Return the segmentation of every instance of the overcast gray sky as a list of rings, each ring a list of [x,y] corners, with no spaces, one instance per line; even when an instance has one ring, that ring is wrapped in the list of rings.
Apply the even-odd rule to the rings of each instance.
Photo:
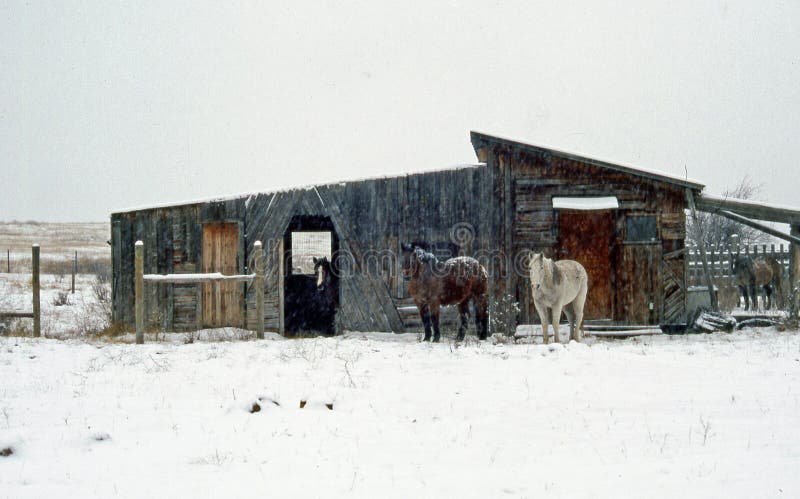
[[[137,206],[329,181],[440,168],[475,161],[468,132],[472,129],[599,158],[695,178],[717,193],[748,174],[763,185],[762,199],[799,206],[800,108],[800,2],[707,1],[671,2],[343,2],[226,2],[224,6],[195,1],[77,2],[0,2],[0,220],[107,220],[111,211]]]

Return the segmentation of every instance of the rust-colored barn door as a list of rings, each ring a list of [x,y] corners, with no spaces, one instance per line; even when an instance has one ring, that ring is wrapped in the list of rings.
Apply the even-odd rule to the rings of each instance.
[[[612,257],[611,251],[615,221],[615,214],[611,211],[560,211],[559,216],[559,242],[557,259],[567,259],[576,260],[584,266],[588,275],[588,292],[584,312],[584,319],[613,319]]]
[[[202,257],[202,273],[219,272],[226,275],[238,274],[239,226],[235,223],[214,222],[203,224]],[[230,326],[241,327],[243,323],[242,314],[242,288],[240,283],[234,282],[213,282],[202,284],[202,324],[207,327],[217,327]]]

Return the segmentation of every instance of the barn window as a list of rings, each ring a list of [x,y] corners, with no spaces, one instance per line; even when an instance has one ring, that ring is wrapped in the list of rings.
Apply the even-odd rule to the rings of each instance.
[[[292,274],[314,274],[314,265],[313,258],[327,257],[330,261],[332,256],[331,252],[332,244],[331,232],[327,231],[296,231],[291,233],[291,262]]]
[[[656,217],[653,215],[641,215],[637,216],[626,216],[626,233],[625,242],[630,243],[653,243],[658,241],[658,235]]]

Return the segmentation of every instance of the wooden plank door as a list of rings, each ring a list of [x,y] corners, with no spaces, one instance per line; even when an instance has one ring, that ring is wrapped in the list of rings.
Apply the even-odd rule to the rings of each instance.
[[[661,293],[657,292],[659,277],[659,269],[661,262],[661,245],[624,244],[622,248],[618,285],[618,314],[620,321],[631,325],[658,324],[660,320],[659,314],[661,310]]]
[[[611,211],[560,211],[559,216],[559,241],[557,259],[568,259],[577,261],[583,265],[588,275],[588,290],[584,313],[584,319],[612,319],[614,315],[613,304],[613,272],[611,251],[615,221],[615,213]]]
[[[235,223],[214,222],[203,224],[202,247],[202,273],[219,272],[226,275],[238,274],[239,226]],[[207,327],[222,327],[227,326],[242,327],[243,323],[242,310],[243,296],[241,284],[236,282],[213,282],[202,284],[202,324]]]

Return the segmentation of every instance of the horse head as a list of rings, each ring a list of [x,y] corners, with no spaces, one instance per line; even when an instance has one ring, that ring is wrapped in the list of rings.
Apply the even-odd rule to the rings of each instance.
[[[324,291],[326,283],[331,275],[331,265],[327,258],[323,256],[320,258],[313,257],[314,267],[314,272],[316,276],[316,282],[318,291]]]
[[[529,264],[531,284],[535,289],[539,289],[546,274],[547,267],[551,260],[545,257],[543,253],[532,253],[530,257]]]
[[[401,247],[403,251],[403,256],[402,273],[405,278],[412,278],[418,276],[421,272],[424,264],[430,260],[433,256],[420,247],[415,245],[406,244],[404,243]]]
[[[734,276],[741,276],[743,277],[748,276],[753,273],[753,260],[751,256],[741,255],[737,254],[731,258],[731,271]]]

